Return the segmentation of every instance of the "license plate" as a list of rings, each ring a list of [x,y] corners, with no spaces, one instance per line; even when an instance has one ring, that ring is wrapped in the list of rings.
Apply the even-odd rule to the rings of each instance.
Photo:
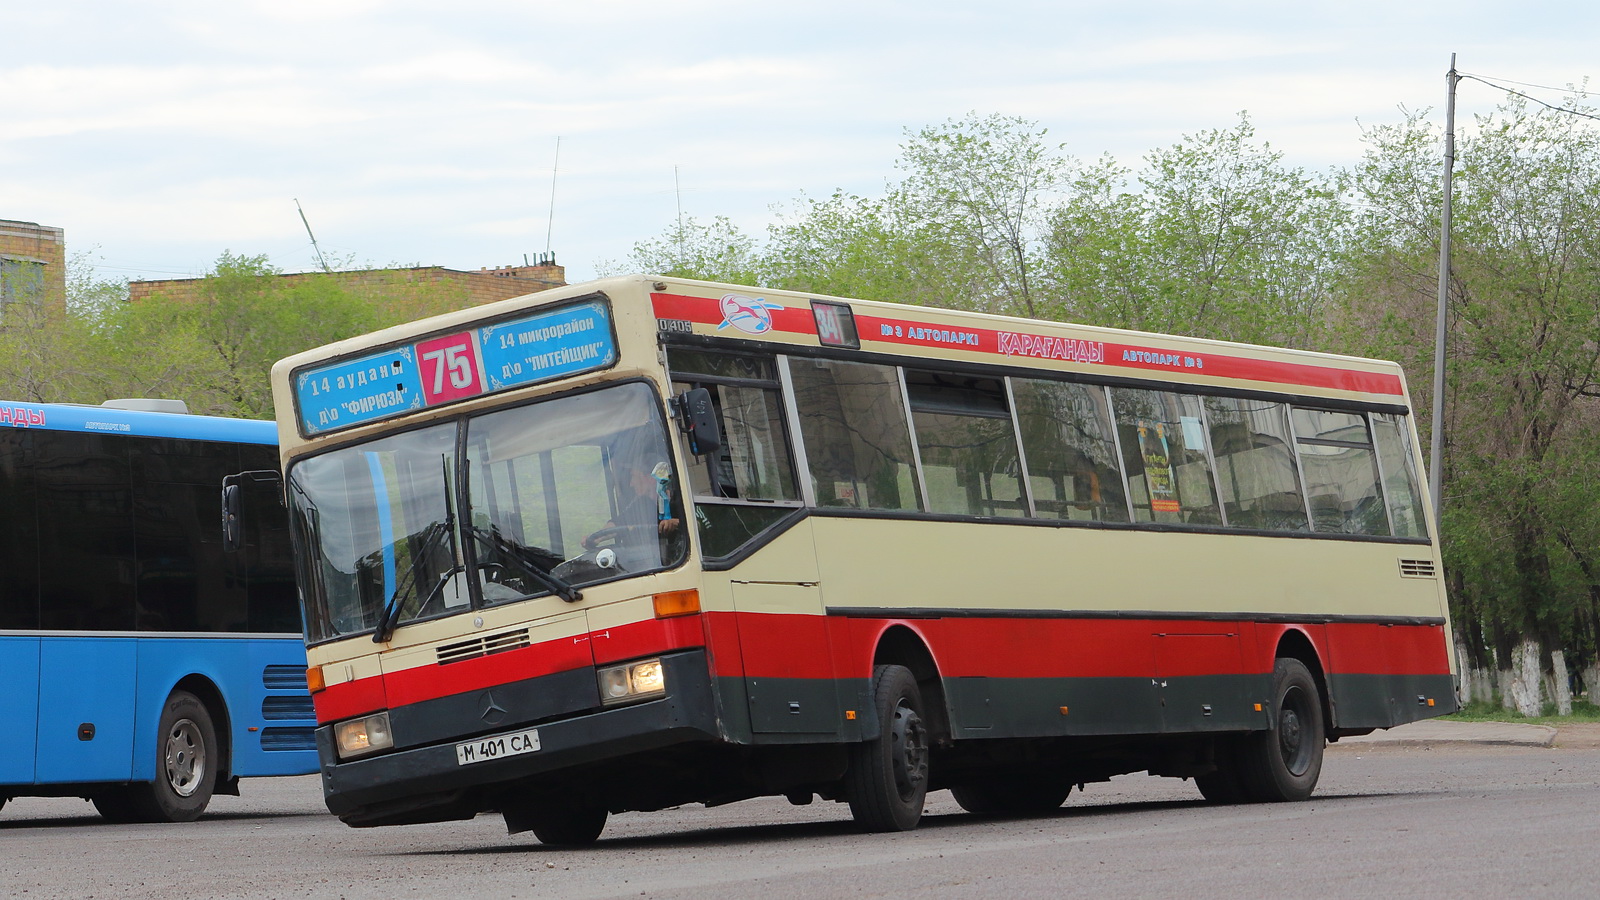
[[[540,749],[540,741],[536,728],[525,731],[504,734],[461,743],[456,746],[458,765],[466,765],[535,752]]]

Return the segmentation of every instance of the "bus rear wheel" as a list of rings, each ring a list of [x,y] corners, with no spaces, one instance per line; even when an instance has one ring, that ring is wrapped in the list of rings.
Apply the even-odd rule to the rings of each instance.
[[[1281,658],[1276,661],[1274,675],[1273,719],[1269,730],[1251,734],[1243,740],[1238,758],[1238,776],[1249,799],[1259,802],[1299,801],[1310,797],[1319,779],[1326,741],[1321,699],[1317,684],[1306,665],[1298,659]]]
[[[920,689],[910,670],[897,664],[876,667],[873,692],[880,733],[873,739],[853,745],[846,781],[851,812],[859,827],[870,832],[908,831],[916,827],[923,812],[929,780],[930,741],[924,717]]]
[[[198,818],[206,809],[215,787],[219,760],[214,725],[209,711],[197,697],[185,691],[173,691],[164,705],[158,728],[156,777],[153,782],[133,784],[109,790],[93,798],[94,805],[104,818],[111,822],[187,822]]]

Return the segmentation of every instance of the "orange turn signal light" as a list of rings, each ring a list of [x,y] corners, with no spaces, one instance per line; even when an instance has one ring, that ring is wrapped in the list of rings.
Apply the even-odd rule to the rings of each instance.
[[[326,687],[322,666],[309,666],[306,673],[309,694],[324,691]]]
[[[701,611],[697,589],[688,589],[655,594],[652,598],[655,618],[664,618],[696,614]]]

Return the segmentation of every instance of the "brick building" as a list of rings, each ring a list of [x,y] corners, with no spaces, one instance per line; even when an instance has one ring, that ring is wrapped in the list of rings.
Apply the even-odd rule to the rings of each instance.
[[[66,264],[63,229],[30,222],[0,219],[0,324],[4,321],[7,307],[14,303],[31,301],[65,306]]]
[[[347,271],[328,273],[298,273],[276,276],[289,282],[317,278],[329,278],[353,293],[425,292],[447,298],[457,307],[473,306],[541,291],[566,284],[564,270],[551,256],[529,265],[459,270],[435,266]],[[133,303],[156,294],[179,300],[198,297],[204,278],[177,279],[132,281],[129,286],[129,298]]]

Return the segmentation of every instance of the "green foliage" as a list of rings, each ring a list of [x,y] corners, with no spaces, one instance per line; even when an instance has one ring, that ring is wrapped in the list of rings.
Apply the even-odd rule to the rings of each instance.
[[[1340,249],[1350,232],[1350,217],[1331,182],[1282,165],[1282,154],[1254,141],[1254,129],[1244,114],[1233,129],[1205,131],[1147,155],[1133,192],[1128,170],[1107,159],[1080,172],[1066,201],[1053,214],[1048,257],[1062,313],[1081,320],[1145,330],[1306,347],[1319,345],[1332,285],[1340,272]]]
[[[310,348],[398,323],[466,306],[471,300],[461,289],[426,279],[426,270],[397,270],[346,280],[323,274],[283,276],[265,257],[225,253],[194,291],[171,296],[155,295],[130,304],[126,282],[95,281],[85,258],[77,257],[69,264],[65,305],[35,304],[16,309],[0,332],[0,353],[16,362],[0,373],[0,396],[24,400],[97,404],[118,397],[160,397],[186,400],[192,412],[253,418],[273,417],[269,370],[276,360]]]
[[[762,283],[760,260],[756,257],[754,239],[744,233],[726,217],[718,216],[709,224],[702,224],[690,217],[675,224],[660,237],[636,243],[622,264],[603,263],[596,268],[603,275],[639,272],[685,278],[754,285]]]
[[[1546,703],[1542,715],[1533,717],[1523,716],[1513,709],[1508,709],[1497,703],[1479,702],[1470,703],[1457,712],[1440,718],[1448,721],[1479,722],[1505,722],[1557,726],[1579,722],[1600,722],[1600,707],[1588,701],[1573,699],[1571,716],[1560,716],[1556,714],[1554,703]]]

